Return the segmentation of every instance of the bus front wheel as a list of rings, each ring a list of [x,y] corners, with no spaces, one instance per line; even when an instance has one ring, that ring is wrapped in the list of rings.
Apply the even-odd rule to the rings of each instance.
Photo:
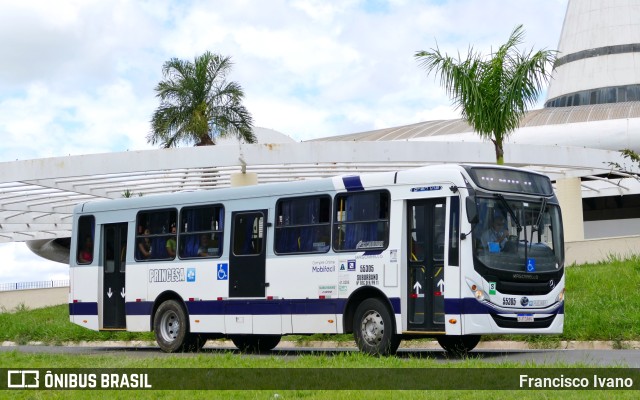
[[[357,308],[354,317],[353,328],[355,341],[361,351],[368,354],[375,355],[384,355],[395,354],[400,343],[400,338],[394,331],[393,322],[387,307],[380,299],[375,298],[371,298],[363,301]]]
[[[203,347],[205,340],[198,335],[189,334],[187,315],[180,303],[175,300],[167,300],[160,305],[156,312],[154,320],[154,329],[157,343],[163,352],[171,353],[181,351],[196,351]]]
[[[437,338],[439,344],[445,351],[451,355],[459,357],[461,356],[465,356],[472,350],[476,347],[480,340],[481,336],[479,335],[464,335],[460,336],[441,336]]]

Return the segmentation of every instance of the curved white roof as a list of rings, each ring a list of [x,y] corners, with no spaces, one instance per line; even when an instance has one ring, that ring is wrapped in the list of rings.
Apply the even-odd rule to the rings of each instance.
[[[623,103],[599,104],[582,106],[546,108],[529,111],[520,123],[520,127],[512,135],[510,141],[516,143],[574,145],[614,150],[630,147],[640,152],[640,102],[625,102]],[[477,141],[481,140],[468,123],[462,119],[429,121],[402,126],[316,139],[312,142],[341,141],[381,141],[404,140],[441,140],[450,141],[454,140]],[[569,134],[576,129],[580,131],[578,138]],[[530,139],[526,132],[536,132]]]
[[[188,190],[205,190],[230,186],[230,174],[242,172],[242,164],[246,162],[246,171],[256,173],[259,183],[277,182],[380,171],[399,170],[436,163],[495,163],[493,144],[481,142],[461,142],[395,141],[342,142],[311,142],[287,144],[262,144],[181,148],[61,157],[0,163],[0,242],[58,238],[70,236],[72,210],[76,204],[96,199],[120,199],[125,190],[150,195]],[[611,169],[607,162],[625,163],[619,152],[571,147],[510,144],[505,147],[505,161],[507,165],[526,167],[545,173],[554,179],[576,176],[593,176],[608,173]],[[611,183],[601,182],[598,194],[608,190],[618,194],[637,190],[635,186],[624,189]]]

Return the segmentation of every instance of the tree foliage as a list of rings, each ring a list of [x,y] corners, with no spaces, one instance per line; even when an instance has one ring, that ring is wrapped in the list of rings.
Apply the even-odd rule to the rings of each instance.
[[[523,28],[520,24],[512,32],[507,42],[487,57],[477,52],[470,45],[466,59],[461,59],[460,55],[456,58],[443,54],[437,46],[429,51],[420,51],[415,54],[416,58],[426,70],[428,74],[434,73],[440,76],[440,82],[464,118],[481,137],[491,140],[495,147],[497,163],[503,164],[503,140],[519,126],[520,121],[529,107],[535,104],[542,89],[551,77],[551,69],[557,52],[553,50],[545,50],[522,52],[516,47],[523,42],[524,34]]]
[[[248,143],[254,143],[256,139],[252,131],[252,116],[242,104],[244,93],[239,83],[226,80],[232,65],[231,58],[207,52],[194,58],[194,62],[172,58],[163,65],[163,80],[154,88],[161,103],[154,113],[151,121],[152,129],[147,138],[148,142],[168,148],[177,146],[181,142],[198,146],[215,144],[216,138],[232,135]]]

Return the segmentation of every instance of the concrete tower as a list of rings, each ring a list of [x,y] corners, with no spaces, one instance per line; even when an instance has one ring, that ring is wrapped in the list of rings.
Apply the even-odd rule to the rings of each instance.
[[[558,48],[559,52],[545,107],[560,107],[595,104],[614,103],[640,100],[640,0],[569,0]]]

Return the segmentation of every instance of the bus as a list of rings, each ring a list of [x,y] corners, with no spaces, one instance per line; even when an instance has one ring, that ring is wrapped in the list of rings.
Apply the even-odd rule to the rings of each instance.
[[[565,286],[563,229],[560,207],[549,178],[533,171],[499,166],[443,164],[396,171],[88,202],[75,206],[71,244],[69,309],[71,322],[93,330],[154,331],[159,348],[165,352],[198,351],[208,339],[229,338],[240,350],[261,352],[273,349],[284,335],[331,334],[353,334],[360,351],[382,356],[395,353],[402,339],[433,338],[449,353],[464,353],[474,349],[483,334],[559,334],[563,331]]]

